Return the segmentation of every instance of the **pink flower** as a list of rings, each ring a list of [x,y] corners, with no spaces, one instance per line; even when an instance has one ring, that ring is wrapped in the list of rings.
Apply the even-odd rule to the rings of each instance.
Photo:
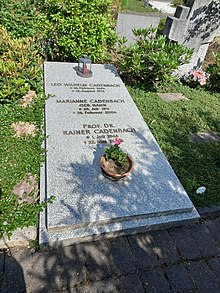
[[[201,84],[199,85],[205,85],[206,83],[206,78],[202,78],[197,81]]]
[[[122,140],[118,137],[114,139],[114,144],[116,145],[120,145],[121,141]]]
[[[203,78],[204,76],[204,72],[201,70],[196,70],[198,71],[194,71],[192,74],[194,78],[199,79]]]
[[[198,81],[200,85],[205,85],[206,83],[207,78],[209,78],[209,74],[208,74],[204,71],[201,69],[199,69],[193,72],[192,73],[193,76],[195,81]]]

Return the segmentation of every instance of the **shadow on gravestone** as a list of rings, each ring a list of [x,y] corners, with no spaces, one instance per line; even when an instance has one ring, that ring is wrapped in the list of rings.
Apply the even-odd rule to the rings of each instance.
[[[104,69],[108,70],[113,74],[114,74],[115,77],[120,77],[118,73],[115,69],[115,67],[111,64],[104,64]]]
[[[153,136],[136,107],[120,78],[116,78],[111,71],[112,67],[107,71],[103,65],[93,65],[94,77],[84,85],[79,78],[71,76],[73,64],[46,63],[46,94],[56,94],[57,98],[47,100],[46,117],[48,138],[47,143],[48,150],[47,155],[47,172],[42,172],[42,199],[48,194],[56,195],[57,200],[47,208],[48,217],[45,224],[42,214],[42,231],[48,235],[47,240],[44,236],[40,238],[40,243],[62,241],[73,242],[86,237],[94,240],[94,234],[98,238],[101,234],[110,232],[111,235],[131,231],[168,224],[173,225],[181,221],[197,219],[198,215],[194,207],[166,159]],[[99,161],[102,154],[102,146],[96,144],[110,142],[118,133],[124,141],[122,149],[130,155],[134,162],[134,170],[128,177],[120,181],[113,182],[102,176]],[[63,104],[57,103],[57,99],[65,97]],[[79,103],[87,103],[80,106],[73,104],[73,100]],[[91,109],[99,109],[102,111],[93,113]],[[102,108],[106,101],[107,107]],[[97,88],[103,86],[101,91]],[[74,94],[71,93],[74,86]],[[94,104],[97,108],[92,108]],[[45,185],[45,176],[47,180]]]
[[[203,41],[210,42],[210,38],[213,39],[212,34],[215,31],[219,28],[220,6],[216,1],[213,1],[207,5],[205,5],[194,10],[193,13],[190,18],[191,26],[188,30],[187,29],[185,41],[188,42],[193,38],[198,37]]]
[[[135,158],[136,164],[140,166],[145,164],[146,168],[140,171],[149,179],[144,182],[140,177],[139,170],[133,170],[130,177],[119,181],[113,182],[103,177],[101,183],[95,181],[101,174],[101,170],[99,166],[99,160],[103,153],[103,146],[97,145],[94,155],[94,159],[92,165],[84,157],[84,163],[71,163],[71,167],[72,179],[65,183],[73,187],[72,194],[76,193],[80,194],[80,199],[77,200],[75,205],[71,205],[62,200],[61,203],[69,211],[67,216],[62,219],[67,225],[77,219],[76,228],[95,225],[97,221],[107,223],[114,223],[114,219],[118,218],[118,214],[125,220],[136,215],[141,219],[144,215],[146,211],[143,207],[143,202],[146,205],[146,197],[143,201],[147,189],[147,195],[155,194],[155,189],[158,194],[167,194],[170,188],[184,197],[184,190],[178,185],[170,179],[168,182],[164,182],[163,176],[158,177],[158,170],[163,168],[167,161],[159,162],[156,167],[154,163],[158,154],[158,150],[149,153],[135,154]],[[154,199],[148,202],[149,208],[153,213],[154,207],[162,207],[159,212],[168,215],[170,212],[165,199],[162,203],[160,197],[155,196]],[[138,149],[147,146],[149,150],[154,147],[155,142],[146,139],[141,133],[137,133],[137,138],[134,144],[139,144]],[[129,191],[131,183],[133,190],[132,206],[128,201],[130,199],[119,195],[123,188],[123,194]],[[85,187],[89,180],[94,180],[94,185],[89,184],[90,188],[88,191]],[[62,172],[68,172],[70,166],[62,165]],[[95,228],[97,234],[102,234],[101,226]],[[81,203],[85,200],[89,205],[86,207]],[[174,208],[178,211],[178,205]],[[115,196],[117,192],[119,196]],[[169,178],[172,178],[171,173]],[[99,184],[98,189],[96,184]],[[144,212],[141,212],[142,207]],[[57,225],[62,224],[58,222]],[[98,165],[98,168],[94,167]],[[120,225],[120,223],[114,225]]]
[[[194,51],[189,64],[185,64],[179,67],[179,70],[176,72],[180,77],[189,73],[193,69],[201,67],[210,43],[212,42],[214,38],[220,34],[220,2],[217,0],[187,0],[184,6],[178,6],[175,13],[174,17],[167,17],[164,33],[170,40],[178,42],[183,44],[190,48],[194,48]]]

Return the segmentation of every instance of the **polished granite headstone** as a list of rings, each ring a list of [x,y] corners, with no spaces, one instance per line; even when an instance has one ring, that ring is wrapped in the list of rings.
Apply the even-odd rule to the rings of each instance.
[[[109,65],[93,65],[93,78],[80,78],[76,73],[76,64],[68,63],[46,62],[44,66],[45,80],[45,92],[48,97],[45,110],[46,137],[45,146],[47,150],[45,163],[41,171],[41,201],[55,195],[56,199],[41,215],[40,222],[40,243],[52,243],[59,241],[67,243],[97,238],[104,233],[106,235],[116,235],[175,225],[180,222],[193,221],[200,217],[165,157],[113,66]],[[102,175],[99,162],[105,148],[118,136],[123,140],[122,149],[130,155],[134,163],[134,169],[129,177],[116,181],[111,181]]]

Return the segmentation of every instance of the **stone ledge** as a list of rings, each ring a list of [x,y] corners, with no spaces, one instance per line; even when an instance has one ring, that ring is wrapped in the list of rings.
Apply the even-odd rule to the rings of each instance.
[[[7,237],[0,238],[0,249],[4,249],[11,248],[17,246],[27,246],[31,240],[35,240],[37,237],[37,228],[32,226],[30,227],[21,229],[19,228],[14,231],[12,236],[11,237],[9,241]]]

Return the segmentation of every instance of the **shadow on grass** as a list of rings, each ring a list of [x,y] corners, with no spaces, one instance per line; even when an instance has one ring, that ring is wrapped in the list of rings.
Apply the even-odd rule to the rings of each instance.
[[[220,188],[218,163],[220,156],[220,142],[208,143],[194,143],[189,141],[189,134],[200,132],[216,132],[219,136],[220,132],[220,119],[217,110],[220,106],[218,98],[204,91],[197,92],[186,87],[179,88],[180,93],[184,88],[185,92],[184,95],[189,98],[189,101],[163,102],[157,95],[149,94],[149,95],[136,92],[139,88],[135,86],[130,92],[136,98],[136,102],[145,120],[149,125],[158,142],[178,177],[196,206],[206,206],[220,203],[220,199],[218,191]],[[201,186],[205,186],[207,190],[203,196],[196,195],[196,189]]]

